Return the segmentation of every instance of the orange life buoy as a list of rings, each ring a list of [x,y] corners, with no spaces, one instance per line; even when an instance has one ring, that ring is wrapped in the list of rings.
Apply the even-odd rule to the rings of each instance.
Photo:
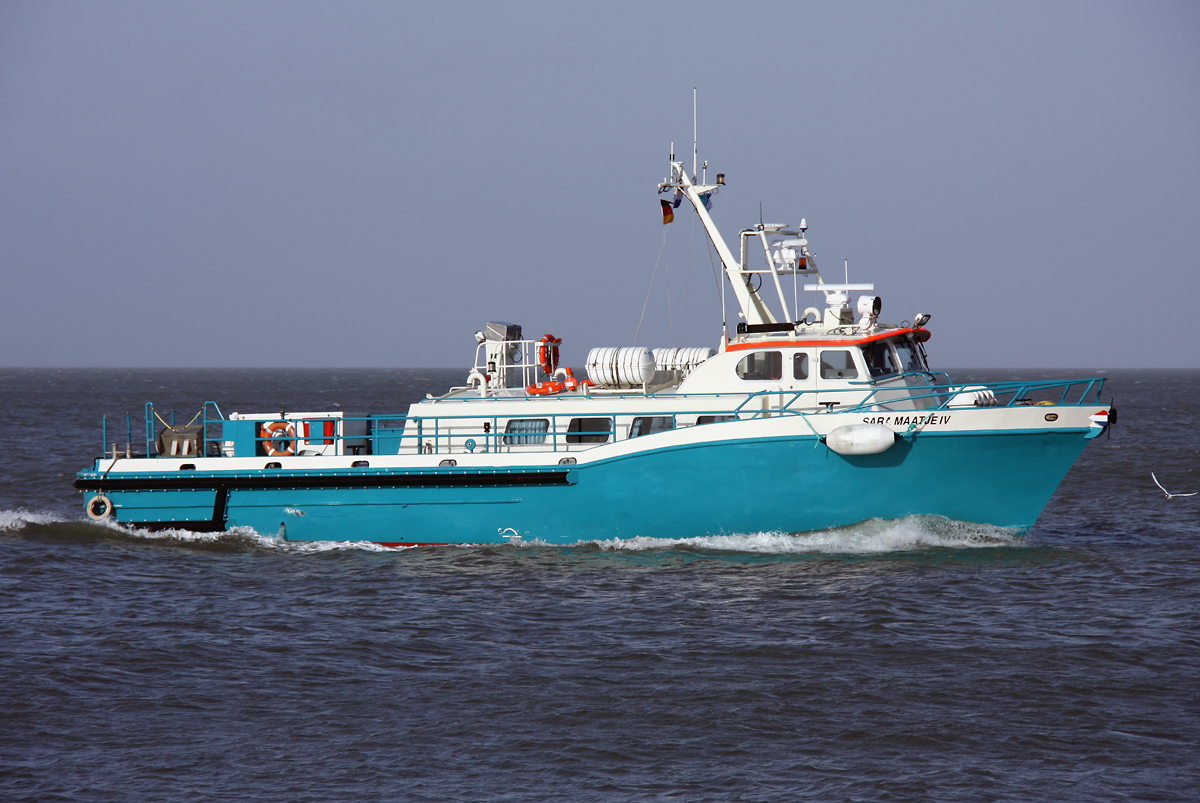
[[[264,438],[263,447],[269,456],[291,456],[295,454],[295,429],[293,425],[284,421],[264,423],[261,428],[261,437]],[[275,448],[280,445],[284,448]]]
[[[566,389],[566,384],[562,382],[554,381],[548,382],[540,382],[526,387],[527,394],[536,395],[550,395],[562,392]]]
[[[538,350],[538,357],[541,368],[548,375],[552,375],[557,367],[559,360],[559,345],[563,341],[559,338],[555,338],[552,334],[546,334],[541,341]]]

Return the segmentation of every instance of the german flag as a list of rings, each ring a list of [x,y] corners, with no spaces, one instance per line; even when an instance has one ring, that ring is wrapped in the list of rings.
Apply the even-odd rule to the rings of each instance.
[[[670,202],[666,200],[660,200],[663,217],[663,224],[665,225],[673,222],[674,216],[672,206]]]

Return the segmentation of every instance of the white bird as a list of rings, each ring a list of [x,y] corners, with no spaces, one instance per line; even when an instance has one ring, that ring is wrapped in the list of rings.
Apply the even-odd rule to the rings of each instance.
[[[1164,493],[1166,498],[1170,499],[1178,497],[1188,497],[1197,495],[1198,492],[1174,494],[1171,493],[1166,490],[1157,479],[1154,473],[1152,472],[1152,478],[1154,482]]]

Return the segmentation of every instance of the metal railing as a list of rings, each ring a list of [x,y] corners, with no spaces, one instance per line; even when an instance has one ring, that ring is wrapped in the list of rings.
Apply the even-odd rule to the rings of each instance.
[[[970,409],[964,395],[989,390],[991,397],[985,406],[999,408],[1030,405],[1074,405],[1099,404],[1104,378],[932,385],[921,387],[891,384],[870,388],[770,389],[741,393],[659,394],[648,397],[640,393],[595,396],[587,407],[615,400],[662,401],[711,399],[714,404],[667,413],[661,406],[591,413],[581,404],[566,412],[550,412],[532,397],[525,401],[538,405],[517,413],[510,408],[502,415],[482,415],[477,411],[446,415],[395,415],[344,416],[333,420],[341,423],[330,436],[322,428],[308,438],[300,435],[302,424],[325,424],[329,417],[286,417],[294,432],[285,439],[334,446],[335,453],[346,454],[345,441],[368,441],[374,454],[451,454],[510,451],[573,452],[639,436],[629,432],[622,438],[622,427],[632,428],[635,418],[670,418],[670,429],[707,425],[699,420],[706,415],[744,420],[778,416],[809,416],[851,412],[855,413]],[[219,439],[209,428],[228,422],[216,403],[208,400],[189,421],[200,423],[201,456],[227,455],[225,431]],[[174,410],[166,420],[148,402],[145,407],[146,457],[156,454],[156,423],[175,425],[178,420]],[[516,420],[546,420],[546,431],[507,431],[508,422]],[[607,430],[571,431],[572,420],[607,421]],[[280,440],[279,434],[263,436],[261,426],[274,420],[255,421],[254,444]],[[366,421],[365,431],[346,433],[345,422]],[[437,404],[480,404],[477,399],[442,399]],[[103,416],[102,427],[105,451],[108,445],[108,416]],[[127,413],[127,436],[132,442],[132,417]],[[828,400],[832,396],[851,397],[845,400]]]

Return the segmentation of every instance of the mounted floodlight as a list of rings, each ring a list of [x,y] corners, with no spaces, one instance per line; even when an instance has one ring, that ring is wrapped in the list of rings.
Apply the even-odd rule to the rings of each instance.
[[[926,324],[932,316],[927,313],[920,313],[914,318],[913,327],[918,329]]]
[[[483,332],[481,330],[475,332],[474,336],[478,343],[483,343],[486,338]]]
[[[881,308],[881,298],[877,296],[860,296],[857,305],[857,310],[860,315],[874,317],[879,315]]]
[[[857,305],[857,311],[861,317],[858,325],[861,331],[868,331],[874,327],[881,308],[881,301],[880,297],[874,296],[860,296]]]
[[[725,173],[718,173],[716,179],[716,185],[726,185],[725,178]]]

